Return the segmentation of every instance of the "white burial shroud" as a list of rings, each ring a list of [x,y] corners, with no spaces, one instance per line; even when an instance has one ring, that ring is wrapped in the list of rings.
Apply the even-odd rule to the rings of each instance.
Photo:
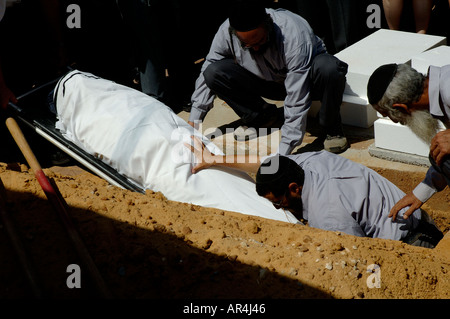
[[[237,170],[222,168],[212,168],[200,171],[196,175],[190,172],[195,157],[183,142],[191,143],[191,135],[199,136],[213,154],[223,154],[218,147],[176,114],[166,105],[143,93],[128,87],[95,76],[91,74],[74,70],[70,72],[59,81],[54,94],[57,111],[57,121],[56,126],[66,138],[88,153],[98,158],[141,187],[162,193],[170,200],[188,203],[293,223],[300,223],[292,214],[275,209],[269,201],[256,193],[254,181],[246,174]]]

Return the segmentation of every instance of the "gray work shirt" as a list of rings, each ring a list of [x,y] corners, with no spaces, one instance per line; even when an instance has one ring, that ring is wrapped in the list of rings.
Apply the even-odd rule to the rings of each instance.
[[[202,67],[201,73],[196,82],[196,88],[192,96],[192,106],[189,121],[203,120],[207,112],[212,108],[215,96],[207,86],[202,73],[211,63],[227,58],[235,58],[238,64],[262,79],[285,84],[287,94],[284,103],[285,122],[281,129],[281,141],[278,151],[281,155],[289,154],[298,145],[302,142],[306,128],[307,113],[311,105],[310,88],[308,75],[314,56],[327,51],[321,39],[315,36],[309,24],[301,17],[289,11],[282,9],[266,9],[273,19],[275,37],[270,40],[274,43],[262,54],[252,54],[250,50],[244,50],[241,46],[239,39],[234,35],[230,36],[228,19],[221,25],[213,40],[210,50]],[[231,41],[233,41],[235,57],[233,55]]]
[[[440,119],[448,128],[450,124],[450,65],[440,67],[430,66],[428,75],[429,75],[429,85],[428,89],[429,97],[429,104],[430,114],[434,117]],[[413,190],[413,194],[422,202],[426,202],[430,198],[437,192],[443,190],[447,185],[446,181],[444,176],[435,170],[432,165],[427,172],[425,179]]]
[[[303,218],[308,220],[308,226],[333,231],[341,231],[348,234],[367,237],[399,240],[405,237],[409,231],[416,228],[421,217],[421,210],[417,210],[406,220],[401,217],[406,209],[401,210],[395,221],[388,217],[390,210],[405,194],[392,183],[374,171],[361,164],[357,163],[338,155],[325,151],[288,155],[294,161],[305,171],[305,179],[302,191],[303,213]]]

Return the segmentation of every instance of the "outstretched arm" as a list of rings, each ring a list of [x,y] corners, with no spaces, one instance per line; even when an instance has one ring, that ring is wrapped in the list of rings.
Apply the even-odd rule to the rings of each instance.
[[[260,165],[260,157],[256,155],[214,155],[207,149],[202,141],[198,137],[192,136],[193,144],[194,145],[185,143],[185,144],[194,154],[196,158],[198,163],[192,168],[192,173],[196,173],[201,170],[208,168],[212,166],[219,166],[232,168],[240,170],[249,173],[256,173]]]

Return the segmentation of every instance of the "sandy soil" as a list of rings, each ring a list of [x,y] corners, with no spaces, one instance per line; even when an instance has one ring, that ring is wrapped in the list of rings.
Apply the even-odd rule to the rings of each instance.
[[[355,237],[336,232],[331,232],[182,203],[168,201],[162,194],[149,191],[144,195],[120,189],[76,166],[43,169],[48,177],[53,179],[69,207],[70,216],[109,290],[114,297],[121,298],[335,298],[343,299],[402,298],[426,299],[450,297],[450,239],[448,235],[435,249],[412,247],[396,241]],[[6,208],[20,235],[37,273],[37,280],[45,296],[52,298],[90,298],[100,296],[69,239],[59,218],[47,200],[33,173],[25,164],[0,164],[0,176],[6,189],[7,200]],[[0,298],[14,299],[33,296],[10,242],[3,223],[0,227],[0,265]],[[450,192],[448,188],[428,202],[426,209],[446,234],[450,228]],[[423,178],[423,173],[402,174],[395,170],[375,169],[381,174],[391,180],[404,190],[408,190]],[[81,289],[69,289],[65,282],[72,273],[66,269],[71,263],[81,266]]]

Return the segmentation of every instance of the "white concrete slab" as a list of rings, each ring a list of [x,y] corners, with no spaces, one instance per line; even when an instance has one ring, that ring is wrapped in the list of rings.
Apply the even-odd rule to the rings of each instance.
[[[423,74],[428,74],[428,69],[430,65],[441,67],[445,65],[450,65],[450,46],[444,46],[446,45],[440,46],[429,50],[412,57],[411,66],[419,72]]]
[[[366,98],[361,98],[353,95],[343,94],[343,101],[341,107],[341,113],[342,123],[346,125],[350,125],[363,128],[367,128],[371,127],[378,117],[376,112],[373,108],[368,102]],[[313,101],[312,105],[308,114],[309,116],[316,117],[321,105],[320,101]]]
[[[376,68],[384,64],[391,63],[411,63],[411,58],[427,50],[446,44],[446,38],[444,37],[383,29],[381,29],[334,55],[348,64],[349,68],[347,76],[347,86],[345,92],[346,94],[358,96],[363,98],[367,96],[367,83],[370,76]]]
[[[430,146],[417,137],[407,126],[392,122],[389,118],[382,117],[375,121],[374,128],[375,147],[395,151],[421,156],[428,158]],[[444,130],[446,129],[443,123],[439,121],[439,130]]]
[[[390,150],[426,157],[428,157],[430,146],[417,137],[408,127],[391,121],[390,119],[382,118],[376,120],[374,124],[375,147]]]

